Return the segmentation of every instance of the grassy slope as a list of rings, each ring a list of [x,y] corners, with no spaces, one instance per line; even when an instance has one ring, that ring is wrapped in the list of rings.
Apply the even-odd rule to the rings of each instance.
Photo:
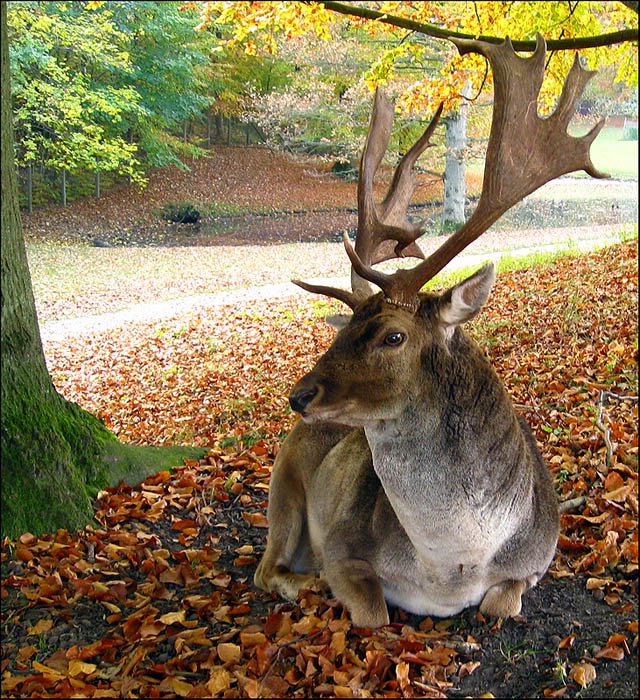
[[[591,146],[591,155],[594,166],[601,171],[610,175],[615,179],[638,179],[638,141],[622,141],[622,128],[604,127]],[[482,174],[484,162],[476,159],[470,165],[469,171]],[[589,129],[581,128],[572,130],[572,135],[580,136],[586,133]],[[572,177],[591,177],[581,171],[572,175]]]
[[[592,161],[595,167],[617,179],[638,179],[638,141],[622,141],[622,129],[616,128],[604,128],[593,143],[591,149]],[[580,173],[584,177],[589,177],[584,173]],[[581,135],[581,130],[574,135]]]

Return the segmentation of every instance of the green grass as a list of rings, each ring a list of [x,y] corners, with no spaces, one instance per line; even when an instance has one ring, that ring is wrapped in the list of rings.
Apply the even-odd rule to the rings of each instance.
[[[592,162],[596,168],[616,179],[638,179],[638,141],[622,141],[622,128],[605,127],[597,136],[590,149]],[[483,173],[484,160],[474,159],[467,164],[470,173]],[[569,129],[572,136],[583,136],[588,130],[587,128]],[[578,177],[591,178],[584,171],[571,172],[571,177]],[[576,198],[576,193],[572,193],[572,198]]]
[[[622,128],[604,127],[591,146],[591,159],[596,168],[616,179],[638,179],[638,141],[622,140]],[[570,133],[575,136],[580,136],[587,132],[586,128],[581,129],[570,129]],[[585,173],[580,171],[580,177],[590,177]]]
[[[516,257],[507,255],[502,256],[496,265],[497,274],[539,266],[546,266],[563,257],[585,255],[586,251],[570,247],[562,248],[554,251],[536,252],[523,256]],[[445,289],[465,279],[479,269],[488,260],[478,264],[461,268],[440,274],[427,283],[424,289],[431,290]],[[637,232],[633,234],[620,234],[620,243],[637,237]],[[615,244],[611,241],[607,241],[602,247]]]

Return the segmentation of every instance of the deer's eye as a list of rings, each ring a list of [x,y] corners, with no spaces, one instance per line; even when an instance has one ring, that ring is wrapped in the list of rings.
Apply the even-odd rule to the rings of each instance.
[[[405,341],[406,337],[404,333],[398,332],[394,332],[387,335],[384,340],[384,344],[391,347],[396,347],[400,345]]]

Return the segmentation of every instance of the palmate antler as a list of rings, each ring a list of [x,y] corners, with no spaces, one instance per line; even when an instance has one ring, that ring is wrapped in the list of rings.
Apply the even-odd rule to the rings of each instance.
[[[538,116],[537,99],[544,75],[546,43],[538,33],[536,50],[530,58],[523,58],[516,54],[509,38],[499,45],[473,40],[454,41],[461,55],[472,52],[480,53],[489,60],[494,76],[494,109],[485,163],[482,194],[473,215],[431,255],[416,267],[385,274],[373,268],[375,263],[393,256],[410,254],[423,257],[415,241],[423,231],[407,222],[406,210],[414,188],[412,166],[428,144],[441,111],[437,112],[424,134],[399,164],[388,194],[380,208],[374,204],[371,189],[373,176],[388,145],[393,107],[377,93],[367,142],[360,169],[359,194],[359,225],[355,250],[345,235],[345,246],[356,275],[382,289],[387,300],[399,306],[417,310],[419,290],[462,250],[482,234],[507,210],[548,181],[581,168],[594,177],[609,177],[595,169],[589,155],[590,146],[604,124],[604,119],[580,138],[567,135],[567,128],[584,87],[595,72],[584,70],[576,56],[553,114],[546,118]],[[354,284],[354,292],[296,282],[306,289],[340,299],[353,308],[363,298]]]
[[[386,197],[380,205],[376,203],[374,197],[374,177],[388,146],[392,128],[394,107],[379,89],[377,89],[367,138],[361,159],[358,184],[358,225],[355,248],[359,261],[370,267],[380,262],[397,257],[416,257],[424,260],[424,255],[415,241],[424,231],[424,227],[408,222],[407,210],[416,185],[416,175],[412,168],[418,158],[431,144],[430,139],[436,127],[442,111],[441,105],[422,135],[398,163]],[[293,279],[295,284],[311,292],[324,294],[343,301],[353,309],[358,302],[374,293],[365,276],[360,276],[352,266],[351,282],[353,291],[311,284]]]

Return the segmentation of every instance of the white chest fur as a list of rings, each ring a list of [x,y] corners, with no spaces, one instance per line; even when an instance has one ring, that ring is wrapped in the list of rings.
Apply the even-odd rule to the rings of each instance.
[[[417,614],[450,615],[467,606],[478,604],[491,584],[487,577],[489,563],[517,526],[512,514],[497,506],[490,495],[474,488],[473,478],[466,478],[463,465],[453,463],[450,455],[436,452],[427,442],[408,444],[395,425],[377,424],[375,428],[366,430],[374,461],[374,466],[390,503],[407,537],[403,548],[386,543],[375,565],[384,583],[385,597],[391,602]]]

